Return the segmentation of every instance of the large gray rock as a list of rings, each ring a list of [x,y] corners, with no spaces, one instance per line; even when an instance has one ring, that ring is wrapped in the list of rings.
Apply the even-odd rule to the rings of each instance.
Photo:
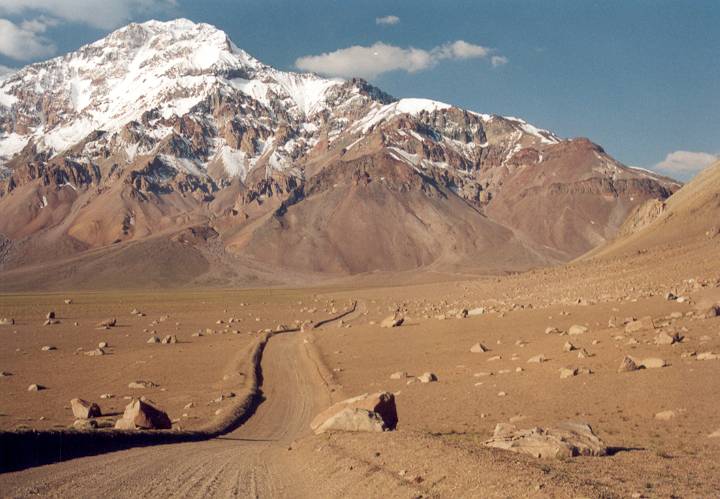
[[[101,409],[96,403],[92,403],[79,398],[75,398],[70,401],[72,412],[76,419],[88,419],[101,416]]]
[[[314,430],[317,433],[322,433],[328,431],[376,432],[380,432],[385,431],[386,427],[381,417],[377,413],[364,409],[347,407],[330,417]]]
[[[139,429],[170,429],[172,425],[171,421],[167,414],[159,408],[151,401],[143,397],[139,399],[133,399],[126,407],[122,418],[117,421],[115,427],[117,429],[128,429],[132,430]]]
[[[315,417],[311,423],[311,428],[318,434],[327,431],[377,431],[394,430],[398,421],[394,395],[388,392],[381,392],[373,394],[365,394],[336,403]]]
[[[594,433],[591,427],[585,423],[565,422],[554,428],[543,429],[538,427],[519,430],[512,424],[501,423],[496,426],[492,439],[484,443],[485,446],[498,448],[518,453],[528,454],[538,458],[559,458],[579,456],[603,456],[607,454],[607,447]]]

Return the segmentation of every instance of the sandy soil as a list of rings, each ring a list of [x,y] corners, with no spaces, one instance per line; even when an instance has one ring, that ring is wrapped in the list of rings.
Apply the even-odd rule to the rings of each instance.
[[[700,318],[696,312],[720,300],[719,248],[711,242],[698,240],[676,247],[645,251],[610,260],[578,262],[570,266],[502,277],[384,287],[350,283],[320,290],[191,291],[154,294],[3,295],[0,316],[14,316],[18,325],[0,330],[4,344],[0,368],[14,375],[0,379],[3,429],[24,425],[41,428],[72,423],[67,404],[72,396],[88,397],[117,412],[124,404],[129,380],[149,378],[161,386],[148,392],[184,429],[211,417],[218,404],[207,404],[225,390],[222,375],[260,330],[311,318],[321,320],[358,299],[358,310],[352,316],[314,331],[273,336],[262,359],[264,403],[246,424],[222,439],[124,451],[0,475],[4,495],[238,496],[335,497],[341,496],[432,497],[712,497],[720,493],[720,439],[708,436],[720,429],[720,360],[699,361],[693,353],[720,352],[720,318]],[[513,420],[519,427],[550,426],[565,420],[587,421],[612,450],[610,457],[541,460],[482,447],[497,423]],[[399,430],[390,433],[310,435],[308,424],[314,414],[343,397],[387,389],[397,395]],[[669,366],[618,374],[617,369],[623,356],[662,358]],[[145,328],[179,336],[177,345],[147,345]],[[399,308],[407,319],[400,328],[381,329],[378,321]],[[626,333],[623,321],[651,316],[656,328]],[[564,330],[575,324],[587,326],[588,332],[574,337],[544,333],[549,325]],[[654,339],[661,330],[679,332],[685,339],[673,345],[656,345]],[[74,349],[95,349],[97,341],[109,341],[111,356],[87,357]],[[116,314],[120,328],[99,332],[93,326],[99,319]],[[560,379],[560,367],[588,368],[593,373]],[[458,319],[454,309],[485,307],[483,315]],[[42,327],[45,312],[55,308],[62,324]],[[436,383],[420,384],[413,377],[430,370],[440,378]],[[207,328],[241,332],[192,337],[194,331]],[[44,383],[49,390],[33,393],[25,391],[29,382]],[[407,370],[409,378],[391,381],[390,373]],[[687,298],[681,303],[663,298],[668,291]],[[488,353],[470,353],[476,341],[488,347]],[[655,414],[674,410],[674,418],[659,421]],[[128,313],[135,307],[148,314],[139,320]],[[527,363],[531,356],[545,355],[545,363]],[[109,402],[97,399],[100,393],[115,393]],[[240,319],[226,328],[216,320]],[[41,352],[44,344],[55,344],[57,351]],[[197,403],[191,412],[182,408],[189,400]],[[569,340],[578,350],[562,351]],[[73,305],[63,305],[65,296],[74,298]],[[151,326],[161,315],[171,318]]]

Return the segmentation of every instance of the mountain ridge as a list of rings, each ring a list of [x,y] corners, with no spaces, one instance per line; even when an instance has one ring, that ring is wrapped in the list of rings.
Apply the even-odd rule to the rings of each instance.
[[[416,98],[396,99],[362,80],[325,79],[313,74],[284,72],[265,65],[234,45],[225,33],[211,26],[183,20],[128,25],[75,52],[24,68],[0,82],[0,232],[7,242],[0,268],[9,270],[115,245],[161,237],[193,247],[228,270],[247,257],[272,270],[336,275],[388,270],[480,267],[487,271],[508,271],[570,260],[613,237],[629,211],[650,198],[666,199],[680,184],[666,178],[623,166],[587,139],[561,139],[518,118],[481,114],[436,101]],[[211,238],[178,236],[186,231],[217,234]]]

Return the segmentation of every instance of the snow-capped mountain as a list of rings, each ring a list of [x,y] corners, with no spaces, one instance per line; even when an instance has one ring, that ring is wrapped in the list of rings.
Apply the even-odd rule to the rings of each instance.
[[[183,20],[132,24],[70,54],[27,67],[0,81],[0,232],[15,250],[0,252],[0,262],[13,267],[34,259],[32,250],[17,254],[17,247],[43,247],[38,241],[64,241],[53,249],[61,257],[119,242],[136,241],[201,225],[219,236],[225,252],[249,256],[272,265],[315,271],[356,271],[401,268],[473,260],[481,249],[484,257],[501,260],[494,268],[512,268],[574,257],[612,236],[628,210],[649,197],[666,197],[679,185],[669,180],[623,166],[586,139],[563,140],[518,118],[484,115],[426,99],[395,99],[361,80],[324,79],[316,75],[278,71],[247,54],[215,27]],[[378,258],[358,255],[351,237],[326,231],[317,221],[338,215],[338,232],[350,223],[367,236],[379,230],[403,236],[374,238],[380,248],[364,248]],[[349,188],[343,199],[359,203],[342,218],[335,195]],[[372,228],[367,220],[352,220],[371,204]],[[384,219],[383,208],[399,210],[397,220]],[[412,229],[403,216],[422,223]],[[416,248],[402,250],[397,240]],[[319,250],[317,258],[302,254]],[[380,200],[389,195],[393,204]]]

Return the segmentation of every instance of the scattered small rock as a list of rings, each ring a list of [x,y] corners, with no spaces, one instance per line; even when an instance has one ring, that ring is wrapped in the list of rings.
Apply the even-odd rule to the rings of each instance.
[[[640,368],[634,360],[630,356],[625,356],[622,361],[618,369],[618,373],[635,371]]]
[[[128,388],[133,389],[137,389],[156,388],[158,385],[153,382],[149,381],[137,380],[139,381],[133,381],[128,384]]]
[[[117,319],[115,318],[110,318],[102,321],[97,324],[96,327],[100,329],[109,329],[117,326]]]
[[[417,379],[422,383],[428,383],[435,382],[439,379],[437,377],[434,373],[428,372],[421,374]]]
[[[667,411],[662,411],[655,414],[655,419],[663,421],[668,421],[675,418],[677,415],[675,411],[671,410],[665,410]]]
[[[640,366],[649,369],[660,368],[664,367],[668,365],[666,361],[660,358],[646,358],[641,361]]]
[[[488,351],[488,348],[486,347],[482,344],[478,342],[479,343],[474,344],[470,349],[470,352],[475,353],[483,353]]]
[[[568,330],[568,334],[572,336],[585,334],[588,330],[588,328],[584,326],[580,325],[572,325]]]
[[[387,317],[381,322],[380,326],[383,328],[389,328],[398,327],[402,325],[404,321],[404,317],[397,313],[393,315],[388,317]]]

